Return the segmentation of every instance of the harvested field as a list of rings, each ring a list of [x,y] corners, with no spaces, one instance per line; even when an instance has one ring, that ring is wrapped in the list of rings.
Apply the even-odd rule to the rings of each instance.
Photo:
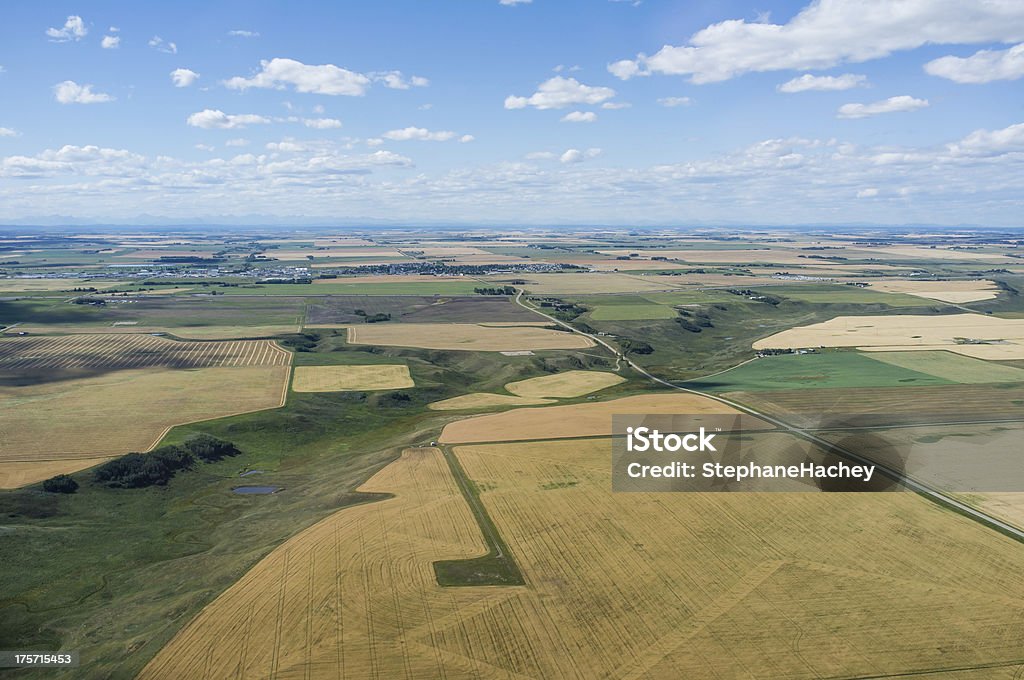
[[[482,678],[810,678],[909,675],[985,665],[1017,667],[1020,655],[1019,623],[1024,614],[1024,561],[1018,544],[911,494],[616,494],[610,491],[608,439],[457,447],[456,453],[527,579],[527,587],[438,587],[430,567],[433,560],[466,558],[483,553],[479,533],[439,455],[428,450],[408,452],[365,485],[363,490],[395,493],[395,498],[341,511],[283,544],[204,610],[169,643],[139,676],[143,680],[170,678]],[[761,435],[767,447],[786,446],[786,434]]]
[[[515,407],[556,403],[550,399],[524,397],[486,393],[472,393],[430,403],[427,407],[433,410],[478,410],[501,406]]]
[[[878,351],[890,351],[902,349],[945,350],[985,358],[1024,359],[1024,319],[1006,319],[980,314],[957,314],[937,316],[903,315],[881,316],[840,316],[825,322],[786,330],[753,343],[753,349],[824,347],[855,347]]]
[[[962,384],[1024,382],[1024,369],[992,363],[946,351],[903,351],[899,352],[873,352],[863,355],[886,364],[924,373]]]
[[[870,288],[892,293],[902,293],[930,299],[954,303],[965,303],[996,298],[1000,289],[990,280],[980,280],[964,281],[960,280],[950,281],[889,280],[870,282]]]
[[[537,408],[518,409],[510,412],[486,415],[453,422],[445,426],[439,441],[447,443],[466,443],[596,436],[611,435],[612,414],[734,414],[738,411],[721,403],[699,395],[674,392],[628,397],[609,401]],[[751,423],[760,421],[751,418]]]
[[[575,349],[595,346],[592,340],[581,335],[534,326],[489,326],[459,323],[445,324],[392,324],[383,323],[348,327],[348,342],[354,344],[414,347],[422,348],[479,351],[502,351],[560,349]]]
[[[872,247],[863,249],[872,257],[890,260],[913,259],[975,262],[979,261],[992,262],[1014,262],[1014,259],[998,253],[980,252],[973,250],[960,250],[949,248],[935,248],[920,246],[894,246],[890,247]],[[879,258],[880,253],[883,257]]]
[[[520,397],[541,398],[568,398],[580,396],[604,389],[626,381],[616,373],[596,371],[572,370],[547,376],[543,376],[505,384],[506,390]]]
[[[330,366],[299,366],[295,368],[292,386],[292,391],[299,392],[365,391],[409,388],[415,386],[406,365],[332,365]]]
[[[190,368],[236,366],[288,366],[292,355],[272,342],[263,340],[223,342],[180,342],[147,334],[113,334],[77,335],[46,337],[8,337],[0,339],[0,374],[14,374],[45,369],[67,369],[80,368],[110,370],[134,369],[155,367],[166,368]]]
[[[98,457],[111,457],[133,451],[145,451],[154,446],[170,426],[282,406],[290,368],[283,364],[174,370],[163,369],[123,370],[98,376],[16,387],[0,386],[0,476],[0,489],[41,480],[60,472],[71,472],[95,465]],[[34,472],[28,464],[39,463]],[[16,463],[5,470],[3,464]]]

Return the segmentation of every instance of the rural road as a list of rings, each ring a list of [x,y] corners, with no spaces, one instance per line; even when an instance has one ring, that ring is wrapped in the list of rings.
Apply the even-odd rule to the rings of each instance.
[[[586,333],[531,306],[522,301],[523,290],[521,288],[514,299],[517,304],[573,332],[587,337],[605,347],[634,370],[652,381],[672,389],[697,395],[714,400],[740,411],[759,418],[774,425],[782,430],[820,446],[824,450],[836,454],[859,464],[875,465],[878,472],[909,489],[944,507],[951,509],[1024,544],[1024,530],[988,514],[950,496],[944,492],[909,476],[905,473],[885,466],[779,419],[760,412],[726,398],[677,385],[653,375],[635,363],[599,336]]]

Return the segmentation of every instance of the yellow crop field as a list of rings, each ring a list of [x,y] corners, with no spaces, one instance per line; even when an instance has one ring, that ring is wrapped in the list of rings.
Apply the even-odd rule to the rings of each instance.
[[[440,438],[440,442],[457,443],[504,441],[611,435],[612,414],[738,414],[736,410],[721,403],[699,395],[682,393],[663,393],[629,397],[602,402],[595,402],[538,408],[529,408],[459,420],[446,425]]]
[[[964,303],[995,298],[1000,290],[992,281],[986,280],[928,281],[910,280],[882,280],[870,283],[871,288],[890,293],[902,293],[930,299],[954,303]]]
[[[292,388],[294,392],[322,392],[399,389],[414,387],[414,382],[406,365],[340,365],[336,366],[299,366],[294,369]]]
[[[140,680],[242,678],[794,678],[907,675],[990,664],[988,677],[1020,665],[1020,621],[1024,613],[1024,558],[1018,544],[910,493],[874,494],[612,493],[609,476],[609,440],[459,446],[455,451],[524,574],[526,587],[439,587],[433,578],[431,562],[482,554],[480,535],[440,456],[429,449],[410,451],[371,480],[362,490],[394,493],[393,499],[340,511],[279,547],[183,628],[141,673]],[[788,434],[764,434],[766,447],[785,446]]]
[[[115,371],[98,376],[14,387],[0,386],[0,489],[48,478],[57,472],[70,472],[97,464],[99,458],[152,449],[171,426],[282,406],[290,368],[278,365],[205,368],[189,370],[148,369]],[[37,462],[41,463],[34,473],[24,465]]]
[[[871,351],[927,350],[946,350],[980,358],[997,359],[1024,359],[1024,319],[1006,319],[980,314],[957,314],[937,316],[905,315],[879,316],[840,316],[825,322],[786,330],[753,343],[753,349],[823,347],[856,347]]]
[[[472,393],[434,402],[428,404],[428,408],[435,410],[463,410],[482,409],[500,406],[524,406],[554,403],[554,400],[487,393]]]
[[[0,278],[0,292],[69,291],[76,287],[92,287],[100,290],[117,286],[121,282],[113,281],[95,281],[79,279],[36,279],[14,278]]]
[[[465,323],[420,323],[416,324],[367,324],[348,327],[348,343],[359,344],[478,351],[505,351],[584,348],[594,346],[594,342],[582,335],[533,326],[489,326]]]
[[[626,381],[616,373],[597,371],[573,370],[509,383],[504,386],[506,390],[520,397],[545,398],[568,398],[580,396],[604,389]]]

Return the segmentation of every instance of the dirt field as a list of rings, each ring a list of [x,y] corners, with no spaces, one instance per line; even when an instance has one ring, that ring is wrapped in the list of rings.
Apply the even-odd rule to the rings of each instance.
[[[533,398],[487,393],[472,393],[435,402],[428,404],[428,408],[435,410],[476,410],[500,406],[519,406],[542,405],[556,402],[550,399]]]
[[[412,324],[393,324],[381,323],[348,327],[348,343],[359,344],[479,351],[502,351],[585,348],[595,346],[592,341],[580,335],[532,326],[487,326],[461,323],[441,324],[422,323]]]
[[[1000,289],[991,281],[986,280],[964,281],[945,281],[885,280],[870,283],[870,288],[891,293],[903,293],[925,298],[955,303],[963,303],[996,298]]]
[[[432,578],[431,561],[482,554],[479,535],[439,456],[426,450],[409,453],[377,475],[363,489],[397,494],[392,499],[339,512],[282,545],[197,616],[142,672],[140,680],[239,678],[793,678],[884,676],[993,664],[982,677],[1011,677],[1020,657],[1019,621],[1024,614],[1024,561],[1018,544],[911,494],[616,494],[610,491],[607,440],[457,447],[456,452],[528,581],[526,587],[438,587]]]
[[[294,369],[292,391],[300,392],[363,391],[397,389],[414,387],[414,383],[409,373],[408,367],[404,365],[340,365],[336,366],[299,366]]]
[[[889,351],[905,349],[935,350],[942,349],[980,358],[1024,359],[1024,319],[1006,319],[980,314],[958,314],[937,316],[903,315],[881,316],[840,316],[825,322],[786,330],[753,343],[753,349],[823,347],[855,347],[878,351]]]
[[[509,383],[504,386],[506,390],[521,397],[544,398],[569,398],[585,395],[624,382],[624,378],[614,373],[607,372],[575,370]]]
[[[7,337],[0,340],[0,374],[51,369],[83,368],[109,370],[155,367],[178,368],[192,368],[226,366],[285,366],[291,363],[291,354],[269,341],[182,342],[141,334],[92,334],[51,337]]]
[[[612,414],[730,414],[738,412],[720,403],[698,395],[678,393],[665,393],[628,397],[609,401],[538,408],[519,409],[503,413],[486,415],[453,422],[445,426],[439,441],[447,443],[466,443],[611,435]]]
[[[97,457],[109,457],[133,451],[145,451],[154,446],[170,426],[282,406],[290,368],[284,365],[176,370],[157,369],[121,370],[99,376],[0,389],[0,489],[41,480],[60,472],[70,472],[97,464]],[[37,462],[41,464],[34,470],[25,466]]]

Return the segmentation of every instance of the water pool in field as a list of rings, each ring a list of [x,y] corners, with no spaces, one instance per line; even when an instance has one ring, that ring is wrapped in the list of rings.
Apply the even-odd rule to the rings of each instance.
[[[272,494],[282,489],[282,487],[274,486],[240,486],[232,489],[232,493],[247,495],[259,495]]]

